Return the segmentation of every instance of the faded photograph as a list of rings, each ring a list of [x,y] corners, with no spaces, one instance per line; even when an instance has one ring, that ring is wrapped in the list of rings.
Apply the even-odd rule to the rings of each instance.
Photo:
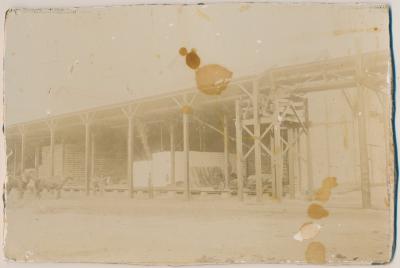
[[[380,5],[290,4],[143,5],[95,8],[61,9],[14,9],[7,12],[5,30],[5,123],[7,176],[4,180],[5,214],[5,255],[9,261],[28,262],[92,262],[142,264],[304,263],[319,264],[383,264],[391,260],[394,243],[394,156],[392,118],[392,75],[388,7]]]

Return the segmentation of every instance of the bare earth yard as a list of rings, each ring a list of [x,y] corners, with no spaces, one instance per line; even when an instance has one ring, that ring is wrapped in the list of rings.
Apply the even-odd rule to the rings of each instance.
[[[104,196],[84,196],[78,193],[65,193],[62,199],[57,200],[50,196],[44,197],[40,201],[28,195],[22,201],[10,198],[6,208],[7,218],[6,256],[10,259],[20,261],[44,261],[172,264],[246,262],[251,263],[304,262],[304,254],[309,241],[298,242],[292,237],[303,223],[310,221],[306,213],[309,202],[285,200],[280,203],[266,200],[263,204],[256,204],[252,198],[241,204],[233,197],[226,198],[216,197],[195,197],[189,203],[180,197],[159,196],[152,200],[148,200],[144,197],[129,200],[124,193],[108,193]],[[365,210],[354,208],[346,208],[333,202],[326,205],[330,215],[326,219],[317,221],[322,226],[321,233],[313,240],[322,242],[327,249],[327,261],[338,263],[351,261],[359,263],[384,262],[390,258],[391,250],[391,225],[388,211],[382,208]]]

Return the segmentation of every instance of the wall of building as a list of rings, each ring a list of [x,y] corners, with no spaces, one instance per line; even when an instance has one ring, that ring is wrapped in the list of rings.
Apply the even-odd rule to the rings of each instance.
[[[337,176],[339,184],[357,187],[360,187],[360,161],[358,133],[357,114],[353,116],[353,112],[349,107],[342,93],[337,91],[329,91],[309,94],[309,100],[310,118],[312,125],[310,130],[314,184],[317,188],[326,176]],[[382,114],[383,110],[375,93],[370,90],[366,90],[366,107],[368,108],[367,121],[367,129],[368,149],[370,180],[372,185],[383,184],[386,182],[386,157],[384,121]],[[354,91],[348,91],[348,95],[353,104],[356,104],[357,98]],[[305,135],[301,138],[302,157],[306,159],[305,148]],[[302,173],[304,184],[308,177],[304,168]]]
[[[171,159],[169,150],[164,152],[154,153],[152,156],[152,161],[135,161],[133,164],[133,181],[135,186],[140,187],[146,187],[148,184],[148,178],[150,169],[152,173],[153,183],[154,186],[165,186],[171,183],[170,174],[170,163]],[[191,151],[189,156],[190,160],[190,169],[200,167],[219,168],[223,175],[224,157],[224,153]],[[175,182],[183,182],[184,174],[184,153],[181,151],[175,151]],[[236,172],[236,154],[229,154],[230,172]],[[191,175],[191,179],[194,185],[196,185],[196,174],[192,169]]]

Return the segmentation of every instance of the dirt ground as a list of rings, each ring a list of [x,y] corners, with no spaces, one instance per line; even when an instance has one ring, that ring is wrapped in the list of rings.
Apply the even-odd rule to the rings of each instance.
[[[85,196],[81,193],[64,193],[62,200],[46,195],[40,201],[28,194],[22,201],[10,196],[6,208],[7,218],[6,255],[10,260],[25,261],[101,262],[115,263],[160,264],[227,263],[304,263],[306,247],[310,241],[297,241],[293,237],[303,223],[310,221],[306,213],[309,202],[304,200],[284,200],[279,203],[272,200],[265,200],[262,204],[258,204],[250,197],[242,204],[233,197],[223,198],[219,196],[195,197],[189,203],[180,196],[157,196],[152,200],[148,200],[145,196],[129,199],[125,193],[107,193],[103,196]],[[337,197],[325,206],[330,213],[326,219],[314,221],[322,225],[321,233],[312,240],[322,242],[327,250],[327,261],[335,263],[351,262],[356,263],[386,262],[390,258],[392,245],[391,222],[388,209],[379,208],[369,209],[348,208],[338,201],[344,198]]]

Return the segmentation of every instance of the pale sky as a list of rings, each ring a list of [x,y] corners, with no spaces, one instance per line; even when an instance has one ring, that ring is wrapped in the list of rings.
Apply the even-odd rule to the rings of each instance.
[[[185,65],[184,60],[178,53],[179,47],[196,48],[203,64],[213,63],[221,64],[232,71],[234,78],[261,73],[269,68],[335,57],[355,54],[357,37],[363,51],[388,50],[388,25],[387,8],[352,7],[348,5],[303,5],[265,4],[249,5],[225,4],[202,6],[141,6],[68,10],[19,11],[8,15],[6,24],[5,80],[6,123],[11,124],[82,109],[124,101],[135,98],[169,92],[195,86],[194,72]]]

